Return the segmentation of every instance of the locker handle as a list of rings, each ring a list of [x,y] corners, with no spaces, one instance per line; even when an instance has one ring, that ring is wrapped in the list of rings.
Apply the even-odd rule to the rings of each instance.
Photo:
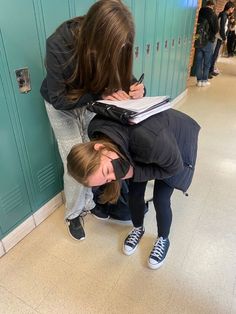
[[[157,53],[159,50],[160,44],[161,43],[157,42],[156,47]]]
[[[147,44],[147,47],[146,50],[148,56],[150,52],[150,44]]]
[[[18,84],[19,92],[22,93],[28,93],[31,89],[30,82],[29,69],[27,68],[22,68],[15,70],[16,78],[16,80]]]
[[[165,40],[165,48],[169,47],[168,46],[168,42],[169,41]]]
[[[139,52],[139,47],[137,47],[139,46],[135,47],[135,58],[138,58]]]

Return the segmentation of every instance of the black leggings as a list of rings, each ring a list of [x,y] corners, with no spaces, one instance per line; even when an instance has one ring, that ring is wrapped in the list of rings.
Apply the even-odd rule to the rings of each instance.
[[[174,189],[162,181],[158,180],[155,180],[153,195],[153,201],[156,212],[156,216],[158,235],[160,237],[167,238],[169,234],[172,221],[172,216],[171,203],[170,199]],[[131,217],[134,227],[139,227],[143,225],[144,217],[145,202],[144,198],[147,182],[134,182],[130,179],[129,188],[129,205],[131,213]]]

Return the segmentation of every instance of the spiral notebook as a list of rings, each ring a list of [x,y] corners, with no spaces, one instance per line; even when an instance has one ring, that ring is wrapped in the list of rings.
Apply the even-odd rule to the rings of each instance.
[[[172,106],[169,96],[156,96],[154,97],[145,97],[138,99],[133,99],[118,101],[99,100],[89,105],[88,108],[89,110],[99,114],[119,121],[123,123],[136,124],[144,120],[153,115],[163,111],[171,108]]]

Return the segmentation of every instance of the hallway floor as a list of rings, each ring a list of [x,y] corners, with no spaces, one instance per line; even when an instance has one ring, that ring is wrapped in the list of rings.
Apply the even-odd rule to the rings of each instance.
[[[0,314],[22,313],[61,314],[119,314],[123,313],[132,314],[231,314],[236,313],[236,83],[236,59],[221,59],[219,66],[222,73],[211,81],[211,87],[196,87],[194,78],[190,79],[187,97],[178,104],[179,110],[186,112],[198,121],[202,128],[200,135],[199,150],[196,173],[187,198],[179,191],[175,191],[172,202],[173,212],[173,222],[170,239],[171,245],[165,264],[158,270],[150,270],[147,266],[147,258],[152,247],[156,231],[154,210],[152,206],[145,218],[146,232],[135,254],[131,256],[125,256],[122,252],[122,243],[131,226],[118,225],[110,222],[102,222],[89,215],[85,217],[86,240],[78,242],[70,238],[63,220],[64,208],[60,208],[16,246],[0,259]]]

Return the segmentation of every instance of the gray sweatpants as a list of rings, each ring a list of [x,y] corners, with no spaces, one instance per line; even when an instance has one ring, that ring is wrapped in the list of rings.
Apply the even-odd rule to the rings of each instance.
[[[64,167],[64,190],[66,205],[65,219],[72,219],[76,217],[84,210],[91,210],[96,205],[93,201],[93,194],[90,188],[84,187],[67,174],[67,161],[66,159],[72,147],[76,144],[88,141],[87,130],[88,125],[94,114],[88,111],[84,108],[80,108],[71,110],[57,110],[50,104],[45,101],[46,110],[58,144],[59,151]]]

